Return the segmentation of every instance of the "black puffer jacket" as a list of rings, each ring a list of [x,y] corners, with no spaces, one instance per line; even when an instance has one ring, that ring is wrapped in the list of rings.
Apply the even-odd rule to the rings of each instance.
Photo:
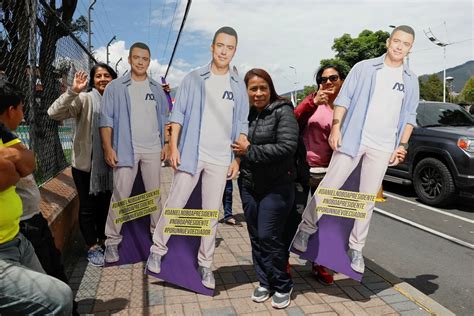
[[[266,107],[262,112],[258,113],[255,107],[251,108],[249,114],[249,128],[248,137],[251,144],[247,153],[242,159],[239,178],[239,182],[249,190],[259,195],[266,194],[273,186],[294,182],[296,175],[294,158],[297,147],[299,131],[297,122],[293,112],[293,106],[286,100],[277,100]]]

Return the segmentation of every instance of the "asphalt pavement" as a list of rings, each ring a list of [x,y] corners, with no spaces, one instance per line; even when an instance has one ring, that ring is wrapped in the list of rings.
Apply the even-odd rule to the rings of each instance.
[[[454,205],[446,208],[429,207],[420,203],[411,188],[388,183],[384,183],[386,202],[376,204],[377,209],[382,210],[384,215],[377,211],[373,216],[367,244],[364,250],[364,255],[455,313],[459,315],[472,315],[474,310],[474,250],[468,246],[474,244],[474,203],[467,199],[458,199]],[[423,226],[426,230],[419,229],[415,224]],[[443,236],[454,237],[453,241]],[[464,243],[452,242],[458,240]]]

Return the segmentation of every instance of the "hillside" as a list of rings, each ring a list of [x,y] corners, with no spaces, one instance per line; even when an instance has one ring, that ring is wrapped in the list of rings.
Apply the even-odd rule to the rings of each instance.
[[[461,65],[451,68],[446,69],[446,76],[449,77],[449,76],[454,78],[453,83],[453,91],[459,93],[463,88],[466,82],[470,77],[474,75],[474,59]],[[435,74],[443,81],[443,70]],[[419,77],[424,81],[426,81],[430,74],[426,74]]]

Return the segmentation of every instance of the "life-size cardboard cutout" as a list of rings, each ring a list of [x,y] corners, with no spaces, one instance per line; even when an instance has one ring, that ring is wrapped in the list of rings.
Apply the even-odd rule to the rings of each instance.
[[[300,258],[308,260],[324,266],[337,272],[342,273],[357,281],[361,281],[362,274],[354,271],[350,265],[350,260],[347,254],[348,248],[348,239],[354,223],[354,219],[346,217],[329,215],[323,215],[318,224],[319,230],[309,238],[307,252],[300,252],[291,246],[291,252],[298,254]],[[360,176],[360,166],[358,166],[349,177],[341,189],[349,191],[358,192]],[[316,211],[315,197],[313,196],[306,209]]]

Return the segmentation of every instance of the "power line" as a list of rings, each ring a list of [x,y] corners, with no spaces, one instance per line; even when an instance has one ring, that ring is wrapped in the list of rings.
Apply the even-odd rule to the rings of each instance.
[[[168,47],[169,41],[170,36],[172,31],[175,18],[177,10],[179,0],[177,0],[175,6],[173,15],[172,19],[168,33],[167,39],[164,51],[162,57],[163,55],[163,59],[166,56],[166,52]]]
[[[162,28],[163,25],[162,20],[164,16],[164,13],[166,6],[165,0],[164,0],[162,5],[162,9],[160,14],[158,18],[159,24],[158,34],[156,42],[156,51],[158,51],[160,36]],[[157,58],[159,61],[159,55],[157,52]]]
[[[180,38],[182,31],[184,27],[187,16],[188,15],[192,0],[188,0],[183,17],[182,21],[176,40],[168,65],[164,78],[166,78],[171,66],[175,53],[176,50],[179,43]]]
[[[151,21],[152,7],[151,0],[149,0],[149,11],[148,28],[148,34],[147,43],[151,42],[150,41],[150,37]]]

